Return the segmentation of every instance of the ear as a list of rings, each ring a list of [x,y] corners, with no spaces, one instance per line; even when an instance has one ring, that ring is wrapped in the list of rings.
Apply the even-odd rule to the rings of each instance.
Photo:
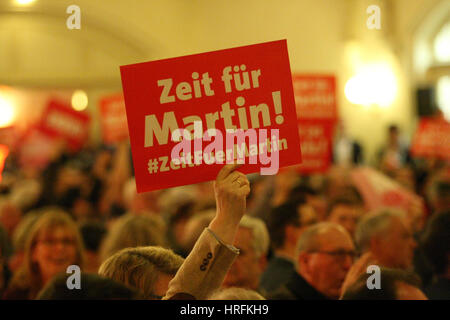
[[[267,258],[265,254],[262,254],[260,258],[257,260],[259,260],[258,263],[259,266],[261,271],[263,272],[266,268],[267,264]]]
[[[309,264],[310,260],[310,256],[309,254],[305,252],[301,252],[298,256],[297,260],[298,266],[299,269],[302,270],[302,273],[307,274],[311,273],[310,272],[310,266]]]

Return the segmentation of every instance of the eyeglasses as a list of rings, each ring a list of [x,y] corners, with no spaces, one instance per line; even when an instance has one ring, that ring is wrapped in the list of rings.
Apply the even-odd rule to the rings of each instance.
[[[75,245],[75,239],[71,238],[63,238],[59,239],[55,238],[48,238],[44,239],[38,240],[38,242],[43,244],[47,246],[54,246],[60,243],[65,246],[71,246]]]

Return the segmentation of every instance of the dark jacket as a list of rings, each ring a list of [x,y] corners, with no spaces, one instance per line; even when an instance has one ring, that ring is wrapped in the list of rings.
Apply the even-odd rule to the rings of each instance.
[[[265,295],[269,295],[277,290],[282,285],[287,283],[290,279],[295,270],[293,262],[287,259],[282,257],[274,256],[269,262],[266,269],[261,277],[259,290]]]
[[[286,284],[282,286],[275,292],[271,295],[267,295],[269,300],[329,300],[328,298],[319,292],[314,288],[296,272],[291,275],[290,280]]]
[[[431,300],[450,300],[450,279],[440,278],[438,278],[429,285],[424,291],[427,297]]]

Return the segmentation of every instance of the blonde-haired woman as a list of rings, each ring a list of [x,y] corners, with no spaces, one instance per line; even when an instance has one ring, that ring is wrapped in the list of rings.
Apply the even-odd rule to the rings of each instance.
[[[24,259],[23,263],[14,275],[9,286],[4,295],[4,299],[34,299],[45,284],[49,282],[53,277],[61,272],[66,272],[67,267],[71,265],[77,265],[82,269],[83,261],[83,244],[76,224],[68,214],[58,209],[53,208],[44,212],[34,224],[27,239],[25,246]]]
[[[102,244],[100,253],[101,261],[104,261],[115,253],[122,249],[130,247],[147,246],[166,246],[165,231],[165,226],[164,222],[160,217],[152,215],[136,215],[128,213],[118,219],[114,223],[105,238]]]
[[[106,260],[100,267],[98,273],[100,275],[114,280],[120,282],[133,289],[137,289],[145,299],[161,299],[165,294],[168,288],[169,283],[183,263],[184,259],[170,250],[160,247],[149,246],[145,247],[127,248],[116,253]]]

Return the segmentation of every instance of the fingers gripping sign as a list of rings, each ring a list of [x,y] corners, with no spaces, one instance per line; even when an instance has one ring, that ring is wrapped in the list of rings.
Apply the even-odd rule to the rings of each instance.
[[[227,164],[222,168],[218,174],[214,185],[217,209],[216,216],[210,226],[216,233],[220,233],[220,237],[227,243],[233,243],[236,231],[240,221],[246,210],[246,198],[250,191],[250,185],[246,176],[240,172],[236,171],[243,164]]]

